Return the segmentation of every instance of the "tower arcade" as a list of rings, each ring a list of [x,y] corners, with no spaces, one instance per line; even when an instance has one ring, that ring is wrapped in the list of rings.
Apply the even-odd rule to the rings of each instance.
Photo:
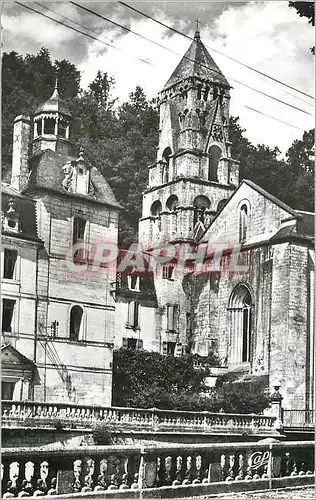
[[[140,222],[140,241],[149,244],[168,241],[189,241],[195,238],[198,221],[206,226],[239,184],[239,163],[231,158],[231,145],[228,134],[229,118],[230,85],[208,52],[197,30],[191,45],[160,93],[160,114],[159,143],[156,163],[149,167],[149,184],[143,198],[143,210]]]

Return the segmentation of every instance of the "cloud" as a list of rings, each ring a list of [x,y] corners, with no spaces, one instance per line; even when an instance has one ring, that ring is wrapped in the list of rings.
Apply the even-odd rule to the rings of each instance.
[[[201,19],[201,35],[212,56],[232,85],[231,113],[240,116],[242,125],[246,128],[249,139],[255,143],[265,143],[271,146],[277,145],[284,151],[302,132],[252,111],[244,106],[253,108],[303,129],[313,128],[313,117],[272,100],[241,85],[238,81],[313,113],[312,100],[250,71],[242,66],[215,52],[213,48],[275,77],[309,94],[313,94],[313,73],[314,59],[308,48],[313,44],[313,29],[304,18],[300,18],[294,9],[289,9],[287,1],[223,2],[168,1],[134,2],[130,5],[192,36],[195,29],[195,20],[197,16]],[[137,85],[141,85],[149,98],[155,97],[168,79],[177,64],[189,46],[190,41],[179,35],[115,2],[82,2],[86,7],[114,20],[170,49],[175,53],[164,49],[113,25],[66,2],[45,2],[45,6],[80,24],[97,37],[116,46],[117,50],[78,34],[30,12],[14,4],[5,4],[2,22],[5,32],[3,38],[4,50],[15,50],[20,53],[37,52],[43,44],[50,50],[53,59],[68,59],[79,67],[82,75],[82,85],[86,88],[100,70],[114,76],[116,80],[115,94],[124,102]],[[47,11],[35,4],[29,5],[39,10]],[[51,11],[48,15],[55,16]]]

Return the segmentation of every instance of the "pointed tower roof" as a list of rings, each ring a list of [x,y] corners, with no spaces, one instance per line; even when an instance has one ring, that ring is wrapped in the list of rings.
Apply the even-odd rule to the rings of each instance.
[[[58,90],[58,80],[56,77],[55,87],[52,96],[43,104],[38,107],[35,114],[46,113],[58,113],[63,114],[68,116],[72,116],[69,109],[65,102],[63,101],[59,95]]]
[[[213,82],[226,87],[230,87],[228,82],[205,47],[201,39],[198,29],[195,33],[194,39],[189,48],[165,85],[163,90],[167,89],[179,82],[190,77],[196,77]]]

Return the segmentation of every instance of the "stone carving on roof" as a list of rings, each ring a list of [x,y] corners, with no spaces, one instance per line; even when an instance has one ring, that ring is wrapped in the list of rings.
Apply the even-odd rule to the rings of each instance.
[[[65,190],[69,192],[73,192],[73,180],[74,168],[71,161],[68,161],[62,168],[64,172],[64,178],[62,182],[62,186]]]
[[[215,124],[214,125],[212,131],[212,137],[215,141],[220,142],[224,141],[223,140],[223,130],[221,125]]]
[[[4,213],[2,217],[3,221],[3,230],[5,231],[12,232],[16,233],[21,231],[21,226],[19,214],[17,212],[16,208],[16,204],[13,198],[10,198],[8,204],[8,210]]]

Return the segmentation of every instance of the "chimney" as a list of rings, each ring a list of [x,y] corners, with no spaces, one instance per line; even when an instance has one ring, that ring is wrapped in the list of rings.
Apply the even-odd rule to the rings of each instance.
[[[12,187],[19,191],[24,187],[28,179],[28,174],[29,170],[28,165],[28,152],[30,136],[30,116],[19,115],[14,119],[13,138],[12,170],[11,177],[11,183]]]

